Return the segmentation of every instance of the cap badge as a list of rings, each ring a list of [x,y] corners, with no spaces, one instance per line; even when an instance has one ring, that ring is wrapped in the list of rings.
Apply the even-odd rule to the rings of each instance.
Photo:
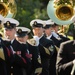
[[[8,27],[9,25],[10,27],[10,22],[9,21],[6,22]]]
[[[35,20],[34,25],[37,25],[37,22]]]
[[[22,29],[18,29],[18,33],[21,33],[22,31]]]
[[[51,45],[49,48],[49,49],[52,53],[54,51],[54,47]]]

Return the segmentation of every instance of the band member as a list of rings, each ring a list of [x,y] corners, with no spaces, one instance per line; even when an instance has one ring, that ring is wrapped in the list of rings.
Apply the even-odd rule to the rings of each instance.
[[[49,74],[50,75],[56,75],[56,63],[57,51],[55,48],[54,51],[55,49],[54,53],[50,59]],[[56,42],[52,39],[53,34],[52,36],[52,24],[55,23],[50,20],[48,20],[43,22],[47,23],[46,24],[44,28],[45,30],[45,35],[47,39],[51,40],[51,38],[54,43]],[[59,42],[59,41],[58,40],[58,42]]]
[[[61,41],[64,42],[70,40],[67,36],[66,38],[66,35],[61,35],[63,34],[58,33],[59,27],[59,25],[55,23],[52,25],[53,32],[54,31],[58,36],[59,37],[63,40]]]
[[[42,20],[38,19],[34,19],[36,20],[32,20],[30,23],[30,27],[31,25],[32,29],[34,36],[33,36],[36,41],[37,41],[39,45],[38,45],[40,53],[42,65],[43,69],[41,75],[49,75],[49,61],[51,56],[53,55],[54,51],[54,45],[52,41],[45,38],[43,34],[44,34],[44,29],[42,28],[46,25],[45,24]]]
[[[10,72],[9,74],[10,70],[9,69],[10,65],[10,61],[12,61],[10,59],[13,54],[11,51],[10,45],[8,44],[9,45],[4,44],[6,43],[2,38],[1,36],[0,39],[0,74],[3,75],[10,75]],[[3,25],[4,18],[1,14],[0,17],[0,25]],[[8,66],[6,65],[9,64]],[[7,71],[9,70],[9,72]]]
[[[59,48],[61,43],[66,41],[71,40],[65,36],[58,34],[59,25],[58,25],[51,20],[48,20],[44,22],[46,23],[45,29],[45,33],[48,39],[52,39],[53,40],[55,45]],[[50,23],[51,23],[51,24],[50,25]]]
[[[74,40],[70,40],[62,43],[58,52],[57,59],[56,69],[57,71],[57,75],[75,75],[75,27],[74,25],[73,33],[74,37],[73,35]],[[75,16],[72,20],[75,24]]]
[[[4,27],[4,30],[5,38],[10,41],[10,43],[12,50],[15,54],[14,55],[14,59],[13,57],[14,61],[12,64],[11,69],[11,70],[13,74],[14,75],[23,75],[22,67],[26,67],[27,66],[27,62],[29,62],[25,59],[27,58],[26,55],[22,54],[23,52],[21,51],[24,51],[21,44],[15,39],[16,27],[17,26],[19,25],[19,22],[16,20],[12,18],[5,18],[3,23]]]
[[[37,75],[41,73],[42,69],[41,62],[38,61],[42,61],[38,58],[40,57],[38,48],[36,44],[35,45],[32,43],[34,40],[31,42],[32,39],[28,39],[28,34],[30,33],[30,29],[29,29],[25,27],[17,27],[16,39],[21,43],[23,44],[25,48],[28,52],[29,56],[30,54],[31,64],[32,62],[30,70],[28,68],[28,73],[26,74],[31,75]],[[34,41],[34,43],[35,43],[35,42]]]

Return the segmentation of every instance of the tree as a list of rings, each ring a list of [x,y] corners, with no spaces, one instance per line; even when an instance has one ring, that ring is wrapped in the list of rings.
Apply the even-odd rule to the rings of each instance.
[[[20,23],[20,27],[21,26],[29,27],[30,29],[30,21],[36,18],[43,19],[48,19],[47,12],[46,11],[46,7],[42,8],[42,4],[44,4],[38,0],[16,0],[17,6],[17,13],[15,17]]]

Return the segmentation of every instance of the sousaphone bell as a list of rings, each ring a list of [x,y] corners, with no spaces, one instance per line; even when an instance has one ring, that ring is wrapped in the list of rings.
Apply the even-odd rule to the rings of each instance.
[[[47,11],[49,18],[53,20],[56,24],[63,25],[71,24],[72,23],[71,18],[73,17],[74,13],[74,7],[71,1],[71,3],[66,3],[65,0],[64,1],[65,3],[56,4],[59,3],[55,1],[57,1],[61,1],[62,0],[58,0],[54,1],[56,0],[50,0],[47,7]]]
[[[17,12],[17,6],[15,0],[0,0],[0,13],[2,16],[12,18],[10,17],[14,18]]]

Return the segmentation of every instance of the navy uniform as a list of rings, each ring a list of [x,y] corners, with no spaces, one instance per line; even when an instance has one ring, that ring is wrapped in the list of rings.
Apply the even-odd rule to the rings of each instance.
[[[37,48],[36,44],[33,44],[36,42],[32,43],[34,40],[32,42],[32,39],[29,39],[25,41],[20,41],[19,38],[23,38],[22,39],[27,35],[30,33],[30,29],[29,29],[25,27],[17,27],[17,31],[16,35],[19,42],[22,43],[23,43],[24,47],[25,47],[25,49],[28,49],[26,50],[30,52],[27,53],[32,54],[32,57],[30,58],[31,60],[31,65],[29,69],[27,74],[30,75],[36,75],[40,73],[42,69],[41,64],[41,62],[39,62],[39,56],[40,58],[38,47]],[[26,47],[25,46],[27,45],[27,47]],[[26,38],[25,37],[25,39],[26,39]],[[40,61],[41,61],[41,60],[40,59]]]
[[[11,62],[14,61],[10,59],[13,57],[13,53],[11,48],[9,42],[2,39],[2,37],[0,37],[0,68],[1,66],[0,70],[0,74],[3,75],[10,75],[10,70]],[[1,14],[0,17],[0,25],[3,25],[4,18]],[[9,64],[9,65],[8,66],[8,64]]]
[[[55,38],[56,40],[58,37],[59,41],[59,46],[57,42],[57,44],[60,48],[60,44],[63,42],[70,40],[69,38],[58,33],[53,31],[52,34]],[[57,25],[59,24],[54,23],[52,26],[53,28],[60,25]]]
[[[69,38],[64,35],[61,34],[57,32],[56,34],[58,34],[56,35],[62,39],[62,43],[63,42],[70,40]],[[59,25],[55,23],[51,26],[54,27],[59,26]]]
[[[41,75],[49,75],[49,61],[51,56],[53,55],[54,51],[54,45],[52,41],[45,38],[43,34],[43,31],[40,37],[37,35],[37,37],[34,32],[34,37],[35,37],[35,36],[39,39],[38,42],[39,40],[39,45],[38,45],[40,53],[42,65],[43,70],[42,71]],[[45,24],[42,20],[36,19],[34,21],[33,19],[30,23],[30,24],[33,29],[33,32],[35,28],[37,31],[39,29],[43,29],[43,28]],[[36,32],[36,31],[35,30],[35,32]],[[41,33],[41,32],[40,31],[40,33]],[[35,39],[36,39],[37,38],[35,38]]]
[[[50,61],[49,72],[49,75],[56,75],[56,64],[57,52],[56,48],[55,47],[54,52],[51,58],[50,57]],[[54,22],[50,21],[52,20],[48,20],[43,22],[47,23],[45,24],[47,25],[43,28],[46,30],[50,33],[48,35],[45,31],[45,35],[47,39],[52,40],[52,41],[54,44],[56,40],[53,40],[52,38],[53,36],[51,32],[53,31],[51,31],[52,25]],[[49,30],[49,29],[50,29],[51,30]],[[59,41],[57,41],[57,42],[58,42]],[[48,30],[47,30],[47,29],[48,29]]]
[[[1,45],[3,49],[5,59],[4,57],[4,61],[6,65],[6,71],[7,73],[5,74],[10,75],[11,73],[11,65],[13,61],[14,63],[14,59],[13,59],[14,57],[14,53],[11,48],[10,45],[10,43],[8,41],[0,39],[1,41]]]
[[[30,54],[32,54],[31,63],[32,63],[31,67],[30,71],[31,70],[29,74],[30,75],[37,75],[41,73],[42,72],[42,68],[40,55],[38,47],[34,44],[32,44],[31,40],[33,39],[29,39],[28,41],[27,39],[27,43]]]
[[[45,31],[45,35],[47,38],[48,39],[54,40],[53,41],[56,47],[57,46],[59,48],[62,41],[62,39],[58,37],[58,35],[54,33],[56,32],[52,32],[52,27],[54,23],[52,20],[43,21],[46,23],[46,26],[44,28],[44,29],[50,32],[47,33],[49,33],[48,35]],[[51,28],[51,29],[50,30],[50,28]]]
[[[10,46],[9,42],[2,39],[2,36],[0,39],[0,68],[1,66],[0,70],[0,74],[3,75],[10,75],[10,71],[12,61],[13,63],[13,59],[12,59],[14,54]],[[1,14],[0,16],[0,25],[3,25],[4,19],[4,18]]]
[[[65,36],[58,33],[57,34],[61,39],[62,37],[63,42],[70,40],[69,38]]]
[[[15,60],[12,62],[11,70],[13,74],[14,75],[23,75],[22,67],[26,67],[28,61],[25,59],[27,58],[23,53],[22,55],[23,51],[22,53],[23,49],[22,46],[14,37],[14,39],[10,41],[10,44],[12,49],[14,53],[14,57],[11,59]],[[5,29],[9,30],[14,28],[19,25],[19,22],[17,20],[10,18],[5,18],[5,20],[3,24],[4,25],[4,29]],[[12,33],[11,32],[11,34],[12,34]],[[14,35],[15,35],[15,34],[14,33]]]
[[[52,36],[53,37],[49,38],[53,40],[55,45],[59,48],[62,41],[62,39],[58,37],[59,38],[57,38],[52,35]]]
[[[5,75],[9,75],[8,70],[8,69],[10,66],[10,56],[11,58],[10,46],[8,46],[4,43],[7,43],[0,38],[0,66],[1,66],[0,70],[1,72],[0,73]],[[6,65],[9,63],[9,66]],[[10,70],[9,69],[9,71],[10,71]]]
[[[6,43],[0,36],[0,74],[3,75],[9,75],[8,70],[8,69],[10,66],[10,62],[11,60],[10,59],[12,54],[9,43],[8,45],[4,44]],[[1,14],[0,16],[0,25],[2,25],[4,20],[4,18]],[[7,63],[9,63],[9,66],[7,66]],[[9,71],[10,71],[10,70],[9,69]]]

